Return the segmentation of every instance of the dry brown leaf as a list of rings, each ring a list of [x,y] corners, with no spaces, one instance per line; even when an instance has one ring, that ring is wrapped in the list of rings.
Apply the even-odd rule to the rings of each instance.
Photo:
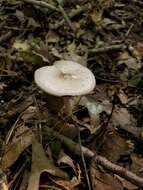
[[[97,25],[99,25],[100,24],[102,20],[102,16],[103,12],[102,10],[100,11],[94,10],[90,15],[93,22]]]
[[[24,122],[28,121],[28,119],[31,119],[37,112],[37,108],[33,106],[29,106],[22,114],[21,118],[22,118]]]
[[[134,117],[129,112],[126,108],[122,108],[116,107],[113,113],[112,120],[113,125],[116,127],[121,126],[119,127],[125,128],[126,126],[135,127],[136,127],[136,121]]]
[[[8,183],[6,174],[0,169],[0,190],[9,190],[9,184]]]
[[[122,184],[124,188],[124,189],[131,190],[139,190],[139,188],[128,181],[127,180],[123,180],[122,183]]]
[[[66,154],[65,154],[63,150],[61,150],[58,161],[59,166],[61,164],[65,164],[69,166],[76,172],[76,168],[73,160]]]
[[[92,101],[85,97],[82,97],[80,101],[80,104],[85,106],[86,107],[87,107],[91,122],[91,127],[90,125],[89,129],[92,135],[93,132],[94,134],[96,130],[99,125],[100,121],[100,114],[103,110],[103,106],[99,103],[94,101]]]
[[[100,149],[100,153],[103,157],[104,156],[111,161],[116,163],[116,162],[120,157],[122,155],[128,150],[128,143],[127,145],[126,140],[119,136],[119,134],[115,132],[110,133],[106,134],[106,136],[103,145],[102,143],[102,147]]]
[[[29,42],[26,40],[25,41],[19,40],[16,39],[14,42],[12,47],[18,51],[28,51],[30,48]]]
[[[143,58],[143,42],[138,42],[136,46],[132,48],[132,52],[135,57],[140,60]]]
[[[71,44],[67,45],[67,50],[68,52],[63,54],[64,59],[74,61],[79,63],[84,66],[87,66],[87,49],[85,49],[85,47],[77,47],[77,46],[74,41],[73,41]],[[77,49],[79,48],[84,48],[84,55],[82,56],[81,56],[78,54],[80,50]]]
[[[90,118],[90,125],[83,125],[90,130],[91,134],[95,133],[98,128],[100,125],[100,114],[104,111],[108,114],[112,113],[111,112],[112,107],[111,103],[107,100],[106,99],[101,102],[95,99],[91,98],[90,98],[83,96],[80,101],[79,104],[86,107],[88,111]]]
[[[130,114],[128,110],[126,108],[122,108],[116,107],[113,112],[113,113],[111,121],[114,127],[119,128],[128,132],[129,133],[131,133],[134,137],[139,138],[140,138],[141,134],[141,130],[140,129],[136,127],[137,123],[136,119],[134,118],[132,114]]]
[[[92,162],[91,164],[90,171],[91,181],[93,190],[123,190],[123,188],[121,184],[122,183],[117,182],[119,181],[114,178],[114,177],[107,173],[103,172],[102,172],[97,168],[96,163]]]
[[[143,177],[143,158],[140,156],[136,154],[132,153],[131,156],[132,161],[131,170],[138,175],[142,177]]]
[[[53,182],[59,186],[65,189],[66,190],[75,190],[73,189],[81,183],[81,172],[80,167],[81,166],[77,165],[77,173],[76,171],[77,175],[78,176],[74,176],[70,181],[68,180],[61,180],[57,179],[59,180],[53,179],[52,180]]]
[[[6,87],[8,86],[3,82],[0,82],[0,90],[2,90]]]
[[[32,145],[32,166],[31,173],[28,185],[28,189],[26,190],[39,190],[39,183],[40,177],[43,172],[46,172],[54,176],[55,176],[59,177],[63,179],[67,179],[69,178],[67,174],[54,165],[53,161],[45,155],[44,150],[41,144],[35,139],[34,138]]]
[[[50,30],[47,34],[46,37],[46,43],[58,43],[59,41],[59,35],[55,32]]]
[[[128,98],[126,94],[125,94],[123,90],[120,90],[118,94],[117,94],[122,104],[127,104],[128,102]]]
[[[10,144],[9,144],[5,147],[4,156],[2,158],[1,165],[2,163],[2,168],[7,168],[11,166],[19,157],[22,152],[30,145],[34,136],[32,132],[30,131],[32,130],[30,130],[24,126],[24,128],[27,130],[23,130],[26,132],[23,133],[23,131],[21,128],[20,127],[18,132],[17,130],[18,137],[16,134],[13,138]]]
[[[141,67],[141,63],[137,61],[137,59],[133,57],[127,52],[124,52],[120,53],[120,54],[118,58],[119,62],[118,60],[118,65],[123,64],[124,64],[130,69],[134,69],[132,70],[138,71]]]

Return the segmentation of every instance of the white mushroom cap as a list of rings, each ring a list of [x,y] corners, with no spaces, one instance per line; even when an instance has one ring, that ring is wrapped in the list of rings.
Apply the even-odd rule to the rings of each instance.
[[[75,62],[71,61],[62,60],[60,61],[56,61],[54,65],[52,66],[47,66],[40,68],[39,69],[35,71],[35,81],[40,88],[49,94],[57,96],[70,96],[83,95],[88,93],[92,91],[96,85],[96,81],[94,76],[92,72],[87,68]]]

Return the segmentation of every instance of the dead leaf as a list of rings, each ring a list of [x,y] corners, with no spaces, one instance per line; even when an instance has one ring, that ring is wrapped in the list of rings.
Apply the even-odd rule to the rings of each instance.
[[[0,169],[0,177],[1,175],[0,184],[0,190],[8,190],[9,188],[9,184],[8,183],[6,174]]]
[[[92,13],[90,15],[92,20],[96,25],[100,25],[100,24],[102,20],[102,18],[103,10],[97,11],[95,8]]]
[[[33,106],[29,106],[22,114],[21,118],[22,118],[24,122],[28,121],[28,119],[30,119],[34,116],[35,116],[37,112],[37,108]]]
[[[128,98],[126,94],[125,94],[123,90],[120,90],[118,94],[117,95],[119,98],[122,104],[127,104],[128,102]]]
[[[54,46],[51,50],[51,54],[55,56],[55,57],[60,59],[64,59],[62,53],[61,55],[55,47]]]
[[[93,158],[90,168],[90,175],[91,179],[92,187],[94,190],[123,190],[123,188],[121,184],[122,183],[119,183],[117,179],[116,179],[111,175],[104,171],[101,171],[101,170],[97,168],[97,165]]]
[[[66,190],[72,190],[81,183],[81,172],[80,167],[81,166],[77,165],[77,173],[76,171],[77,175],[77,176],[72,177],[72,179],[70,181],[66,180],[52,179],[53,182],[59,186],[65,189]]]
[[[83,106],[87,107],[91,122],[91,133],[94,133],[96,129],[99,125],[100,121],[100,115],[99,115],[103,110],[103,106],[100,104],[94,101],[95,102],[91,101],[85,97],[82,97],[81,101],[80,99],[80,104],[85,105]]]
[[[76,168],[73,160],[66,154],[65,154],[63,150],[61,150],[57,164],[58,162],[59,166],[61,164],[65,164],[71,167],[74,171],[75,172],[76,172]]]
[[[139,190],[139,188],[128,181],[123,179],[122,184],[124,188],[124,189],[131,190]]]
[[[27,40],[24,41],[20,40],[15,40],[15,42],[13,44],[13,48],[14,48],[19,51],[28,51],[30,48],[30,46]]]
[[[133,135],[134,137],[139,138],[141,137],[141,133],[142,131],[138,128],[135,126],[137,125],[136,120],[133,116],[133,115],[129,113],[129,112],[126,108],[122,108],[116,107],[114,110],[112,117],[112,120],[111,121],[113,125],[115,128],[119,128],[126,131],[127,132]]]
[[[0,82],[0,90],[2,90],[6,87],[8,86],[3,82]]]
[[[34,138],[32,145],[32,166],[31,173],[28,185],[28,189],[26,190],[39,190],[39,183],[40,177],[43,172],[46,172],[54,176],[61,177],[59,178],[67,179],[69,178],[67,174],[54,165],[52,160],[51,160],[45,155],[44,150],[41,144],[35,139]]]
[[[132,86],[135,87],[142,87],[143,85],[143,79],[142,81],[143,77],[143,73],[141,72],[139,73],[138,73],[131,78],[128,83],[128,85],[132,87]]]
[[[119,60],[117,64],[119,65],[124,64],[130,69],[132,69],[136,71],[138,71],[141,67],[141,63],[137,61],[137,59],[133,57],[127,52],[124,52],[120,53],[120,54],[118,58],[118,60]]]
[[[141,177],[143,177],[143,158],[139,155],[132,153],[131,155],[132,163],[131,167],[131,171],[135,173]]]
[[[38,46],[35,44],[35,46],[33,46],[33,52],[32,50],[33,54],[34,54],[40,57],[41,57],[44,62],[48,62],[49,64],[49,59],[50,55],[49,52],[49,48],[46,44],[42,43]]]
[[[28,21],[27,27],[32,28],[32,27],[35,28],[40,27],[40,24],[38,22],[37,23],[35,19],[31,17],[27,17]]]
[[[108,113],[109,115],[111,111],[111,107],[112,107],[108,100],[102,101],[102,103],[97,100],[93,99],[83,96],[80,101],[79,104],[86,107],[88,111],[90,118],[90,126],[86,125],[86,127],[90,130],[91,134],[95,133],[98,128],[100,125],[100,114],[104,111]]]
[[[2,163],[1,161],[2,167],[3,168],[7,168],[11,166],[19,157],[22,152],[30,145],[34,136],[32,132],[28,128],[24,127],[24,131],[26,132],[21,131],[21,128],[18,129],[17,134],[20,134],[17,136],[16,134],[13,138],[10,144],[9,144],[5,147],[4,156],[2,158]]]
[[[114,110],[112,118],[112,124],[116,127],[120,126],[121,128],[125,128],[127,126],[134,128],[136,127],[136,121],[134,117],[129,112],[126,108],[122,108],[116,107]]]
[[[109,133],[107,133],[101,148],[100,149],[100,153],[103,157],[104,156],[111,161],[116,163],[117,160],[119,160],[120,156],[126,153],[127,150],[129,149],[126,140],[119,136],[119,134],[114,131]]]
[[[59,35],[55,32],[50,30],[47,34],[46,37],[46,41],[47,45],[49,43],[58,43],[59,41]]]
[[[78,54],[79,50],[74,41],[70,44],[68,45],[67,46],[67,50],[68,52],[63,54],[64,59],[69,60],[80,63],[81,65],[86,66],[87,66],[87,53],[89,53],[85,50],[84,49],[84,54],[85,55],[81,56]]]
[[[25,17],[23,12],[19,10],[16,10],[15,15],[19,20],[19,21],[24,22],[25,21]]]
[[[138,42],[136,46],[131,48],[131,51],[135,58],[138,58],[136,59],[141,60],[143,57],[143,42]]]

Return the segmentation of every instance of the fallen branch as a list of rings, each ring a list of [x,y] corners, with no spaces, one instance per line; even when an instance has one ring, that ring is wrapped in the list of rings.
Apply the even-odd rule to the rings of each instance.
[[[129,181],[133,184],[135,185],[143,188],[143,178],[142,178],[131,172],[127,170],[127,169],[117,165],[118,164],[115,164],[111,162],[105,158],[101,156],[95,156],[93,162],[95,162],[101,165],[106,169],[122,177],[123,178],[124,178]]]
[[[143,178],[140,177],[128,170],[111,162],[104,157],[100,156],[99,156],[95,154],[89,149],[83,146],[80,147],[80,145],[76,143],[72,140],[67,137],[66,137],[51,129],[46,126],[44,129],[47,133],[48,135],[53,136],[58,139],[73,153],[79,156],[81,155],[81,151],[80,151],[81,149],[85,157],[90,158],[94,158],[92,159],[92,163],[94,162],[96,166],[96,162],[97,163],[101,165],[106,169],[124,178],[129,181],[133,184],[140,187],[143,187]]]
[[[61,141],[70,151],[79,156],[81,155],[81,149],[85,157],[90,158],[92,158],[94,155],[94,153],[89,149],[83,146],[80,147],[80,145],[69,138],[61,134],[46,126],[44,129],[46,131],[46,135],[47,133],[50,137],[53,136]]]

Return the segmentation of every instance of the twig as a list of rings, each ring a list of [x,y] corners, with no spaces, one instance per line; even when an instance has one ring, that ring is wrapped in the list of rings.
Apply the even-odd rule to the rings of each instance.
[[[134,25],[134,23],[132,23],[129,28],[125,35],[127,37],[131,31]]]
[[[58,0],[57,1],[59,5],[58,5],[61,12],[65,20],[69,26],[72,30],[73,31],[75,31],[70,20],[65,11],[61,5],[60,1]]]
[[[6,137],[5,141],[5,145],[8,145],[9,142],[13,132],[14,131],[16,127],[18,122],[19,122],[21,115],[21,113],[15,122],[10,129]]]
[[[76,124],[78,131],[78,140],[80,148],[81,156],[82,161],[85,172],[86,179],[87,181],[88,189],[91,190],[91,186],[88,174],[87,169],[86,162],[85,161],[84,154],[82,150],[82,146],[80,132],[79,126],[76,122]]]
[[[53,136],[60,140],[70,151],[79,156],[80,156],[80,151],[82,148],[82,151],[85,157],[90,158],[92,158],[94,155],[94,153],[89,149],[83,146],[80,147],[79,144],[76,143],[69,138],[65,136],[60,134],[52,129],[46,126],[44,129],[46,131],[46,135],[47,133],[50,137]]]
[[[23,0],[23,2],[29,3],[42,7],[50,9],[54,11],[59,11],[57,12],[61,11],[55,7],[55,6],[48,3],[40,0],[41,1],[35,0]]]
[[[124,168],[115,164],[111,162],[105,158],[101,156],[95,156],[94,161],[100,164],[108,170],[114,173],[115,173],[120,176],[131,182],[133,184],[140,187],[143,187],[143,178],[140,177]]]
[[[92,54],[101,53],[105,52],[103,53],[110,51],[123,50],[127,48],[128,47],[124,44],[117,44],[109,46],[108,46],[101,48],[97,48],[89,49],[88,51],[89,55]]]
[[[95,154],[89,149],[83,146],[81,146],[84,156],[91,159],[93,157],[92,162],[101,164],[105,169],[109,170],[114,173],[124,178],[134,184],[140,187],[143,187],[143,178],[140,177],[128,170],[111,162],[104,157],[100,156],[99,156]],[[80,148],[79,144],[76,143],[67,137],[66,137],[51,129],[46,126],[44,129],[47,133],[47,134],[51,136],[52,135],[54,136],[62,142],[70,151],[79,156],[80,156]]]

